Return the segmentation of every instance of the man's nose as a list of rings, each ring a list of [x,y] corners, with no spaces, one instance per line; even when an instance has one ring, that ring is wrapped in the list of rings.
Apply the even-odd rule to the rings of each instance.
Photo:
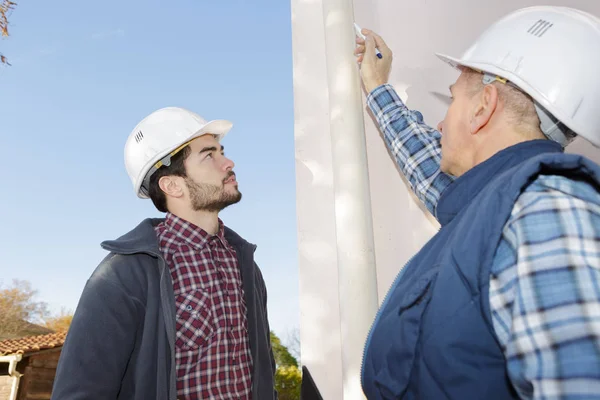
[[[233,169],[235,165],[233,161],[230,159],[226,157],[224,157],[223,166],[224,169],[228,171]]]

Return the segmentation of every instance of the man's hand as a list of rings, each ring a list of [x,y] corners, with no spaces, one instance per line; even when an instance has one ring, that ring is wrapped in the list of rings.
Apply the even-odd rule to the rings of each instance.
[[[367,29],[361,29],[366,38],[365,40],[359,37],[356,38],[357,47],[354,52],[357,57],[357,61],[360,65],[361,75],[367,94],[377,87],[388,82],[389,75],[392,61],[392,53],[381,37]],[[375,47],[377,47],[382,55],[381,60],[376,56]]]

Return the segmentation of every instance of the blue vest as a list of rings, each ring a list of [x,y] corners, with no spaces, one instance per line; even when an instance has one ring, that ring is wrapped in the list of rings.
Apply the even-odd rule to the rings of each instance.
[[[437,206],[436,213],[441,226],[440,230],[405,267],[392,285],[378,313],[366,343],[362,372],[363,391],[369,400],[386,399],[423,399],[427,400],[452,399],[518,399],[508,379],[505,358],[494,331],[489,302],[490,271],[496,249],[500,241],[503,228],[520,193],[541,174],[557,174],[600,181],[600,167],[581,156],[563,153],[559,145],[547,140],[534,140],[515,145],[498,153],[461,176],[443,192]]]

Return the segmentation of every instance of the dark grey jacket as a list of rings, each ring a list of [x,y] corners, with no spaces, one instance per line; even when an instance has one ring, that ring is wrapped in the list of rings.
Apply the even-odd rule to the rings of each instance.
[[[99,265],[85,285],[59,360],[52,396],[52,400],[99,399],[156,400],[176,400],[175,346],[175,303],[170,273],[160,253],[154,227],[163,219],[146,219],[130,232],[116,240],[103,242],[102,247],[111,252]],[[235,249],[238,256],[247,306],[249,335],[253,364],[252,395],[254,400],[268,400],[277,398],[274,386],[275,363],[270,343],[266,289],[262,275],[253,258],[255,247],[227,227],[225,237]]]

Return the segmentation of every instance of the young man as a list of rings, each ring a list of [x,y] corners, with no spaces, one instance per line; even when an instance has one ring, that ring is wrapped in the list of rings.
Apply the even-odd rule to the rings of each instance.
[[[240,201],[241,196],[231,160],[225,157],[220,141],[233,125],[227,121],[217,120],[208,122],[198,115],[185,109],[169,107],[154,112],[140,122],[130,134],[125,147],[125,164],[137,195],[142,198],[150,198],[158,210],[166,213],[165,219],[145,219],[134,229],[117,240],[103,242],[102,246],[109,252],[86,284],[74,317],[60,358],[51,399],[166,399],[277,399],[274,384],[275,364],[271,348],[267,315],[267,293],[261,273],[253,258],[256,246],[249,243],[223,224],[218,215],[222,209]]]
[[[416,194],[441,224],[441,229],[401,271],[379,311],[366,345],[362,376],[363,391],[369,399],[600,399],[600,167],[583,157],[562,152],[576,133],[600,147],[600,80],[596,67],[600,62],[600,19],[581,11],[560,7],[533,7],[513,12],[488,28],[460,59],[439,56],[463,72],[451,88],[453,100],[437,131],[424,123],[420,112],[409,110],[387,82],[393,55],[382,39],[366,29],[367,41],[357,39],[357,53],[369,105],[377,119],[387,145]],[[375,46],[384,54],[382,60],[375,57]]]

